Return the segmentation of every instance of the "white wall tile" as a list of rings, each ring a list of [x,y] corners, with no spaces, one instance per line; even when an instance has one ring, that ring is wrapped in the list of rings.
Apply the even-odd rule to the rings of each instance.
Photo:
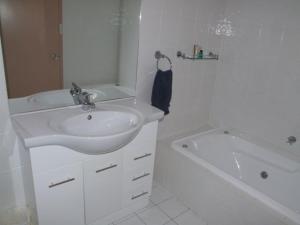
[[[4,173],[0,173],[0,200],[1,198],[0,206],[0,210],[5,209],[17,207],[23,207],[25,204],[24,190],[22,176],[22,172],[21,168],[18,168]]]
[[[156,62],[154,58],[154,51],[159,50],[170,57],[173,63],[173,97],[171,103],[170,113],[160,125],[159,133],[159,137],[162,138],[186,131],[197,129],[208,121],[214,81],[216,74],[216,62],[193,62],[188,60],[184,61],[176,57],[176,51],[181,50],[191,55],[194,43],[201,44],[203,48],[213,48],[218,49],[220,40],[216,35],[210,32],[208,28],[213,24],[216,24],[220,14],[224,9],[222,1],[218,0],[186,0],[169,0],[157,1],[145,0],[142,4],[142,17],[140,35],[139,63],[137,89],[137,97],[150,103],[153,82],[156,71]]]
[[[15,133],[5,133],[7,134],[0,135],[0,173],[9,171],[16,168],[21,167],[21,162],[19,154],[19,147],[17,139]]]
[[[2,58],[3,58],[2,53],[2,48],[0,44],[0,47],[0,88],[0,134],[3,134],[10,125],[9,115],[7,98],[6,85],[5,81],[4,66]]]
[[[218,67],[211,117],[216,126],[233,127],[255,136],[262,138],[277,145],[281,148],[300,155],[299,147],[300,141],[291,147],[285,143],[288,136],[293,135],[300,139],[300,105],[298,104],[300,95],[300,74],[299,70],[300,54],[299,40],[300,36],[299,22],[300,18],[300,2],[291,0],[285,1],[275,1],[270,0],[254,1],[240,0],[242,1],[228,0],[224,17],[231,21],[236,33],[233,37],[222,37],[221,58]]]
[[[18,144],[17,139],[10,120],[7,98],[6,85],[5,80],[4,67],[2,58],[2,48],[0,44],[0,185],[0,209],[5,209],[17,206],[25,206],[24,191],[22,179],[21,161],[20,161]]]

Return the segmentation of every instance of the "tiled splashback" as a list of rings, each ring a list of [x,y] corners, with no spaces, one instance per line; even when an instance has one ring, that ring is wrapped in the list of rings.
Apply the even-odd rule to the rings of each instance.
[[[174,74],[173,87],[173,96],[170,109],[171,113],[160,123],[159,138],[161,138],[189,130],[197,129],[208,121],[211,99],[216,72],[217,61],[193,61],[178,59],[176,56],[177,49],[192,55],[193,44],[198,44],[206,49],[218,52],[220,40],[219,36],[215,34],[214,30],[218,22],[222,17],[222,13],[225,6],[223,0],[146,0],[142,3],[139,60],[137,91],[137,97],[146,101],[150,101],[151,92],[154,76],[156,72],[156,62],[154,56],[154,52],[158,50],[170,57],[173,62],[173,70]]]
[[[300,12],[300,1],[290,0],[283,1],[279,0],[261,0],[257,1],[241,0],[227,0],[225,19],[230,22],[234,33],[228,36],[222,36],[221,48],[216,81],[212,111],[212,120],[217,125],[233,127],[256,136],[264,138],[268,141],[290,150],[300,155],[300,58]],[[291,135],[298,137],[298,143],[291,147],[285,143],[286,138]]]

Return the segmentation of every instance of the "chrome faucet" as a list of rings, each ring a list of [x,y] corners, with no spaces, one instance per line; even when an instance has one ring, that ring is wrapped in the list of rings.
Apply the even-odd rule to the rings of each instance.
[[[95,103],[91,102],[90,96],[93,95],[87,92],[81,90],[83,89],[79,87],[76,83],[72,83],[72,88],[70,89],[70,93],[73,98],[74,103],[77,105],[82,105],[82,109],[85,111],[89,111],[95,109]]]
[[[76,83],[72,82],[72,88],[70,89],[70,93],[73,98],[74,103],[77,105],[82,104],[80,101],[79,95],[80,96],[82,94],[82,90]]]
[[[92,94],[87,92],[81,92],[83,93],[79,96],[83,99],[81,99],[82,101],[82,109],[85,111],[90,111],[95,109],[96,108],[95,103],[91,101],[90,96],[91,98]]]

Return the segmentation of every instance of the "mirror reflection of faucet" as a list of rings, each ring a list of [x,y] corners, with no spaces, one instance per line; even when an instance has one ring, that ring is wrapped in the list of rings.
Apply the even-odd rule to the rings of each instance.
[[[95,103],[93,102],[91,102],[91,98],[92,94],[85,91],[82,91],[82,88],[77,85],[77,84],[73,82],[72,84],[72,88],[70,89],[70,93],[72,97],[75,104],[78,105],[82,105],[82,109],[85,111],[89,111],[95,109]]]

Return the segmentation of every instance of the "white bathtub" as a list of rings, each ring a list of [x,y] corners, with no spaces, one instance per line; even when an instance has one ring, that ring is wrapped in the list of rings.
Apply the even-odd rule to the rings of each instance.
[[[214,130],[202,133],[176,140],[170,143],[172,148],[166,151],[159,149],[160,152],[157,157],[158,161],[158,180],[174,192],[191,207],[201,215],[211,224],[254,225],[300,224],[300,165],[298,161],[294,159],[280,154],[262,147],[230,133],[227,133],[222,130]],[[162,148],[166,148],[168,144],[165,142]]]

